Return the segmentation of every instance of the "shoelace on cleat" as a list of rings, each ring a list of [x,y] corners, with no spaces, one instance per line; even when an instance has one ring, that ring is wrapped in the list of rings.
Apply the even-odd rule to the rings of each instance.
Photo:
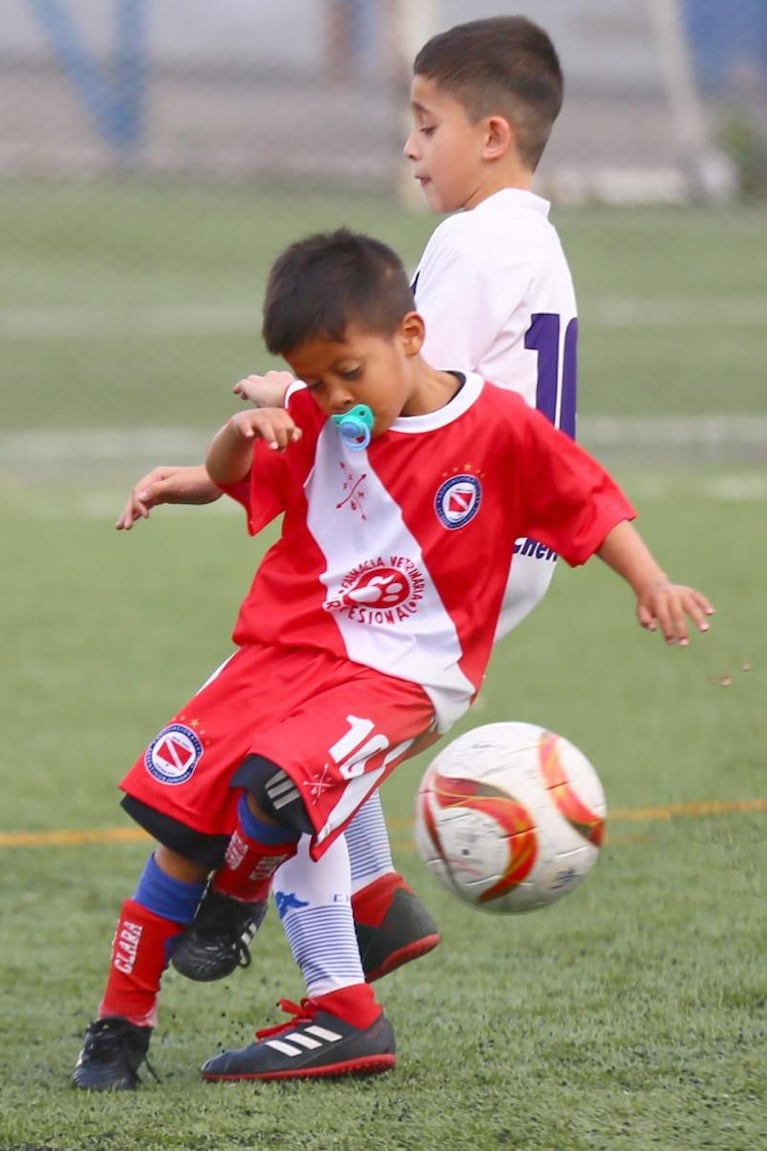
[[[212,934],[217,934],[223,937],[227,946],[236,954],[238,967],[245,968],[251,965],[252,959],[248,943],[242,938],[247,929],[239,922],[237,912],[229,902],[221,902],[219,906],[212,908],[205,917],[204,923],[206,930],[210,929]],[[248,939],[252,940],[254,932],[249,932]]]
[[[274,1026],[258,1030],[255,1034],[257,1039],[261,1040],[294,1029],[300,1024],[311,1023],[315,1018],[317,1010],[316,1004],[310,998],[303,998],[299,1005],[287,999],[280,999],[278,1005],[284,1012],[290,1014],[292,1018]]]
[[[128,1058],[126,1050],[130,1051],[132,1046],[129,1028],[130,1023],[117,1023],[111,1020],[97,1020],[89,1028],[86,1034],[83,1046],[83,1054],[87,1056],[95,1051],[109,1054],[114,1051]],[[147,1055],[143,1053],[135,1069],[128,1059],[131,1069],[140,1083],[138,1068],[144,1064],[150,1074],[158,1084],[162,1081],[150,1062]]]

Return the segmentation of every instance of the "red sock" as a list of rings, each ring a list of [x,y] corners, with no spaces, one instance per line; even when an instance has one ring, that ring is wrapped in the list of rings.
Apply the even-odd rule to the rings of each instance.
[[[362,1029],[369,1028],[382,1013],[382,1009],[376,1000],[373,989],[366,983],[352,985],[320,996],[313,997],[311,1001],[314,1005],[351,1024]]]
[[[114,1015],[123,1016],[139,1026],[154,1026],[157,1018],[157,1003],[162,975],[168,963],[169,945],[183,930],[184,926],[156,915],[141,904],[129,898],[122,905],[112,945],[110,968],[106,988],[99,1009],[99,1018]]]
[[[297,840],[278,844],[265,844],[253,839],[238,825],[228,845],[224,863],[214,875],[212,885],[214,889],[245,902],[266,900],[268,896],[272,877],[280,865],[296,853]]]
[[[398,872],[388,872],[354,894],[351,901],[354,918],[356,922],[373,927],[379,927],[391,905],[395,892],[401,889],[412,893],[412,890]]]

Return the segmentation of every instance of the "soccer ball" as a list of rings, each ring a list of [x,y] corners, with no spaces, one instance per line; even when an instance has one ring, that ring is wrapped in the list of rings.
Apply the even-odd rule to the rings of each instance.
[[[435,757],[425,773],[416,797],[415,832],[418,852],[430,871],[448,890],[479,909],[503,914],[523,912],[547,906],[574,889],[594,866],[605,833],[606,803],[601,781],[588,759],[566,739],[533,724],[506,722],[480,726],[456,738]]]

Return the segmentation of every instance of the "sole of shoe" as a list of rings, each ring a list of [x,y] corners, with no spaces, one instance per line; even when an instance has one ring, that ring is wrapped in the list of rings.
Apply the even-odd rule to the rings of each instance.
[[[368,983],[374,982],[388,975],[400,967],[427,954],[436,948],[442,939],[438,933],[424,937],[395,951],[391,952],[378,967],[370,971],[365,970],[365,978]]]
[[[212,966],[207,967],[194,957],[190,960],[182,955],[177,962],[175,956],[171,958],[171,965],[178,974],[191,981],[199,983],[205,983],[216,982],[230,977],[246,966],[237,962],[226,965]]]
[[[376,1074],[391,1070],[396,1064],[396,1054],[381,1054],[351,1060],[323,1067],[258,1073],[220,1074],[212,1074],[201,1072],[201,1077],[208,1082],[227,1081],[279,1080],[292,1079],[325,1078]]]
[[[71,1078],[71,1084],[73,1088],[83,1091],[100,1092],[135,1091],[138,1085],[138,1080],[132,1081],[125,1078],[95,1080],[88,1082],[82,1081],[73,1075]]]

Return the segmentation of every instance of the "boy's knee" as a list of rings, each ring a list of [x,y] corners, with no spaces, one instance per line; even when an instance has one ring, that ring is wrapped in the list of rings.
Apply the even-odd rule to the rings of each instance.
[[[125,795],[120,803],[128,814],[157,841],[176,855],[198,866],[206,872],[217,869],[223,861],[230,836],[199,832],[181,821],[163,813],[130,795]]]
[[[266,817],[283,827],[299,834],[313,834],[314,829],[303,802],[299,789],[287,773],[272,760],[257,754],[247,756],[232,778],[232,786],[245,788],[253,798],[257,806]]]

